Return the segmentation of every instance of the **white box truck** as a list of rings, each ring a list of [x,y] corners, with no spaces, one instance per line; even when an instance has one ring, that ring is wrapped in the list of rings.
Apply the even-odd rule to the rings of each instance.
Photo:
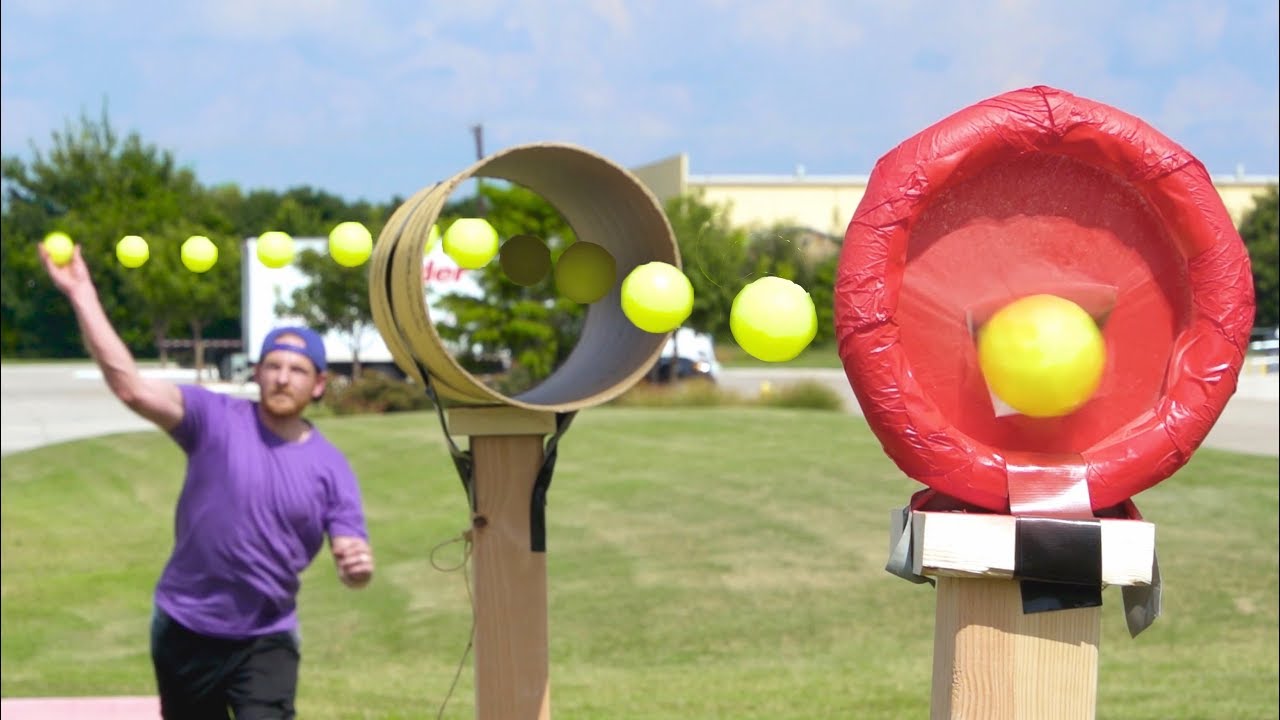
[[[244,381],[250,373],[252,365],[257,363],[261,344],[268,332],[277,326],[305,324],[302,319],[276,312],[277,304],[291,300],[294,291],[309,282],[309,278],[293,264],[278,269],[265,266],[257,259],[257,236],[242,241],[242,281],[241,314],[243,352],[227,358],[222,373],[225,379]],[[331,372],[349,375],[357,349],[362,367],[400,374],[392,356],[373,322],[353,336],[332,330],[324,335],[326,353]],[[444,295],[458,293],[481,297],[482,293],[470,270],[459,267],[437,243],[424,258],[423,271],[426,300],[434,318],[445,318],[446,314],[436,308],[436,301]],[[328,255],[328,238],[314,237],[294,237],[295,254],[310,250]],[[350,272],[369,273],[368,264],[354,268]]]
[[[243,382],[249,378],[263,340],[269,331],[277,326],[305,324],[302,319],[276,312],[277,304],[290,300],[294,291],[310,281],[294,264],[276,269],[265,266],[257,259],[257,237],[250,237],[242,243],[242,330],[243,352],[224,357],[219,371],[225,380]],[[678,378],[702,378],[717,381],[722,370],[716,357],[712,337],[689,328],[681,328],[666,342],[660,359],[649,376],[649,380],[668,381],[673,364]],[[362,367],[402,375],[375,325],[371,323],[354,337],[334,330],[323,335],[330,371],[345,375],[351,372],[354,356],[353,349],[357,349]],[[463,294],[482,298],[483,293],[472,272],[457,265],[437,243],[424,257],[423,270],[425,297],[434,320],[447,322],[448,314],[436,306],[439,298],[449,294]],[[328,255],[328,240],[320,237],[294,237],[295,254],[310,250]],[[349,271],[368,273],[368,264]],[[672,358],[678,354],[679,360],[673,363]]]
[[[677,380],[700,379],[718,382],[721,372],[721,366],[716,356],[713,337],[706,333],[701,333],[689,327],[682,327],[673,333],[664,346],[658,361],[648,375],[649,381],[666,382],[671,380],[673,366]]]

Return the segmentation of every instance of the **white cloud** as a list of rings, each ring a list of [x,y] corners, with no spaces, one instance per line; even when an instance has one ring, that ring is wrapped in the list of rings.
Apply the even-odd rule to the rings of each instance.
[[[354,46],[382,41],[386,36],[382,26],[370,12],[373,4],[345,2],[341,0],[219,0],[188,5],[194,25],[209,36],[231,39],[281,41],[293,38],[323,38],[326,43]]]
[[[1192,1],[1173,3],[1144,12],[1137,12],[1121,30],[1120,40],[1133,55],[1136,62],[1145,67],[1167,65],[1185,57],[1189,51],[1202,51],[1216,47],[1222,39],[1227,19],[1227,10],[1221,3]]]
[[[39,101],[25,98],[5,99],[0,110],[0,115],[4,119],[0,123],[0,140],[3,144],[6,154],[13,152],[25,152],[28,143],[34,141],[39,145],[49,138],[52,131],[61,129],[63,118],[58,117]]]
[[[625,0],[588,0],[587,4],[594,14],[600,18],[616,32],[627,33],[631,30],[632,25],[631,16]]]
[[[661,3],[632,0],[473,0],[463,3],[346,3],[330,0],[189,2],[80,4],[6,0],[4,7],[4,151],[30,136],[42,140],[54,125],[109,94],[112,114],[187,160],[250,184],[289,173],[320,173],[311,182],[375,196],[417,189],[420,178],[451,174],[472,156],[470,125],[483,122],[489,151],[518,142],[558,139],[582,144],[625,163],[637,164],[682,151],[690,152],[695,172],[786,172],[801,162],[813,173],[864,173],[891,146],[962,107],[1011,88],[1045,83],[1131,111],[1201,150],[1210,166],[1275,164],[1276,83],[1275,3],[1220,5],[1204,0],[1181,0],[1171,9],[1115,5],[1109,0],[980,0],[960,6],[929,1],[707,0]],[[333,156],[356,170],[328,170],[314,160]],[[1256,64],[1236,50],[1257,47]]]
[[[854,48],[864,37],[865,33],[860,20],[863,13],[854,5],[836,0],[794,0],[784,3],[767,0],[741,0],[729,3],[712,3],[723,13],[739,39],[760,46],[763,51],[782,56],[797,52],[807,53]]]
[[[1208,147],[1229,143],[1239,137],[1245,138],[1247,143],[1275,152],[1280,131],[1280,97],[1275,86],[1264,88],[1227,68],[1211,66],[1196,71],[1177,80],[1164,98],[1159,112],[1164,132],[1195,154],[1200,152],[1199,146]],[[1235,162],[1250,164],[1252,158],[1238,157]]]

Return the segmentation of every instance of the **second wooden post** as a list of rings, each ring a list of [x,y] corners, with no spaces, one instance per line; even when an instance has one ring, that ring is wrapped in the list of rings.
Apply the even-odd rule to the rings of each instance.
[[[475,507],[472,520],[474,581],[476,719],[481,720],[550,720],[550,700],[546,553],[531,550],[531,506],[536,480],[544,459],[544,436],[555,430],[555,414],[506,407],[453,408],[448,415],[452,433],[469,436],[473,465],[473,488]]]

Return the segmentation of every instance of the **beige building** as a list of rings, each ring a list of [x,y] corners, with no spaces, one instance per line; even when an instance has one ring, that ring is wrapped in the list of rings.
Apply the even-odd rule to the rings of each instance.
[[[834,239],[842,237],[867,187],[868,175],[806,175],[801,167],[792,175],[689,175],[688,156],[684,153],[631,169],[661,200],[689,193],[701,194],[704,202],[718,206],[727,206],[730,223],[743,228],[763,228],[778,225],[799,226]],[[1217,176],[1213,179],[1226,208],[1237,226],[1243,217],[1254,205],[1254,197],[1280,181],[1277,176],[1246,175],[1241,172],[1233,176]]]

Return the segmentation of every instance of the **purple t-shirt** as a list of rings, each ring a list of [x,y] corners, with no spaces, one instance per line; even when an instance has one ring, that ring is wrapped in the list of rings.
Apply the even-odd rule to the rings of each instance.
[[[183,626],[204,635],[228,638],[247,638],[295,629],[299,576],[322,548],[324,535],[367,537],[358,483],[345,457],[314,428],[303,442],[285,442],[260,422],[256,402],[222,395],[196,386],[181,386],[185,415],[171,435],[189,456],[186,476],[175,514],[175,541],[172,555],[158,583],[154,599],[158,607]]]

